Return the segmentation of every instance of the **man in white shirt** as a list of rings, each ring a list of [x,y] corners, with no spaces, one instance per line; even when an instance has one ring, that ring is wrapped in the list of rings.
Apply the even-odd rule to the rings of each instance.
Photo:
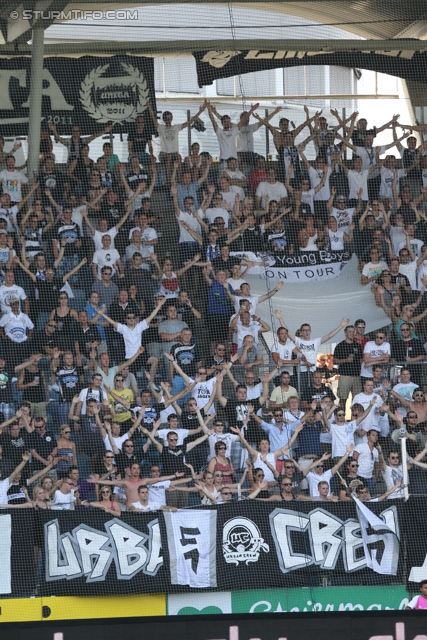
[[[288,194],[284,184],[276,179],[276,171],[273,169],[268,169],[267,174],[267,181],[259,184],[256,191],[256,207],[265,209],[266,205],[266,196],[268,195],[270,200],[276,200],[281,208],[286,204]]]
[[[0,172],[0,178],[2,185],[3,194],[9,194],[12,202],[17,203],[22,200],[22,184],[25,184],[29,182],[28,177],[23,173],[15,169],[15,158],[12,156],[6,156],[6,169]]]
[[[11,270],[6,270],[4,284],[0,288],[0,303],[1,311],[3,314],[11,311],[11,299],[16,298],[23,303],[24,309],[26,314],[29,315],[30,311],[28,298],[23,288],[15,284],[14,272]]]
[[[349,323],[349,319],[343,319],[337,327],[321,338],[311,338],[311,326],[306,323],[302,324],[300,328],[300,337],[296,337],[288,328],[283,319],[281,311],[275,310],[274,313],[280,322],[282,327],[288,330],[289,338],[294,342],[296,346],[302,354],[301,367],[300,365],[301,377],[301,384],[300,389],[301,395],[304,391],[311,383],[310,373],[316,370],[317,354],[321,344],[327,342]]]
[[[202,104],[196,114],[188,120],[179,125],[172,125],[173,116],[170,111],[164,111],[162,115],[163,124],[159,123],[151,105],[151,101],[147,99],[147,104],[149,112],[155,128],[158,132],[160,140],[160,157],[166,161],[166,176],[167,184],[170,185],[174,161],[178,158],[179,152],[179,132],[185,128],[191,126],[194,122],[206,108],[206,103]]]
[[[380,421],[385,422],[385,417],[381,417],[379,412],[383,404],[383,401],[381,397],[373,391],[374,387],[374,383],[372,379],[369,379],[364,382],[364,388],[362,392],[355,395],[352,402],[352,406],[358,404],[362,406],[364,410],[366,410],[374,397],[376,401],[374,406],[367,416],[359,424],[359,431],[363,431],[367,432],[373,428],[377,431],[381,431]],[[366,436],[362,436],[354,441],[357,443],[361,443],[366,441]]]
[[[206,101],[207,106],[210,119],[218,140],[220,161],[223,164],[221,168],[224,172],[227,168],[227,160],[230,158],[237,158],[237,138],[242,127],[242,121],[241,119],[237,125],[232,123],[229,115],[220,115],[215,106]],[[214,116],[216,116],[221,122],[222,128],[219,127]]]
[[[293,341],[289,339],[287,329],[283,327],[279,327],[277,331],[277,337],[271,349],[271,356],[278,369],[278,375],[281,375],[285,372],[292,376],[295,372],[294,366],[289,366],[299,362],[293,358],[294,354],[298,358],[302,358],[301,353]]]
[[[82,216],[85,220],[93,239],[95,247],[95,251],[102,248],[102,237],[105,235],[109,235],[111,239],[111,247],[114,248],[114,240],[121,228],[128,218],[132,209],[132,205],[126,206],[126,213],[115,226],[108,229],[108,221],[104,218],[100,218],[98,222],[98,229],[95,229],[88,217],[88,213],[86,207],[81,207],[80,210]]]
[[[20,473],[23,468],[30,458],[30,453],[26,452],[22,454],[22,461],[13,471],[8,477],[0,479],[0,504],[4,505],[8,503],[7,493],[10,487],[15,481],[16,476]],[[0,478],[2,474],[0,470]]]
[[[99,315],[103,317],[115,330],[123,336],[125,344],[125,356],[127,361],[134,356],[141,346],[141,334],[149,328],[149,323],[155,318],[166,301],[166,297],[162,297],[154,310],[145,320],[138,322],[134,313],[128,313],[125,320],[127,325],[116,322],[110,318],[100,309],[96,309]],[[154,356],[147,357],[146,352],[135,360],[132,366],[135,371],[150,364],[150,378],[154,380],[158,365],[158,358]]]
[[[391,353],[391,347],[390,343],[386,341],[386,334],[380,330],[376,332],[375,341],[368,341],[364,348],[363,361],[361,367],[361,372],[360,374],[362,378],[372,378],[373,374],[372,369],[372,364],[380,364],[386,366],[390,359]]]
[[[55,491],[53,499],[51,505],[51,510],[74,510],[75,506],[76,498],[74,494],[74,484],[71,479],[67,477],[63,479],[59,488]]]
[[[93,275],[94,279],[102,280],[101,270],[105,266],[112,268],[112,277],[118,272],[119,278],[124,272],[119,252],[115,249],[111,247],[112,243],[111,237],[107,234],[106,234],[101,237],[102,248],[95,251],[93,255],[92,262]]]
[[[375,483],[376,467],[379,461],[379,453],[380,447],[378,447],[378,430],[372,429],[367,432],[367,442],[357,445],[353,453],[353,459],[358,461],[359,465],[358,475],[366,480],[367,482],[370,494],[374,496],[375,490]]]
[[[227,176],[230,182],[231,190],[240,195],[240,202],[243,202],[245,196],[246,178],[242,172],[237,168],[237,158],[232,157],[227,160],[227,169],[224,171],[223,176]],[[257,127],[262,126],[257,123],[254,125],[249,125]]]

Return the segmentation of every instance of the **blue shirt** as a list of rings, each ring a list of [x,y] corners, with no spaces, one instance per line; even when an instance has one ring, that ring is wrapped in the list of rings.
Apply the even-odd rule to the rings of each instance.
[[[273,423],[267,423],[262,421],[260,425],[262,429],[268,433],[270,444],[270,451],[274,452],[287,444],[291,438],[294,432],[295,426],[299,425],[300,421],[287,424],[283,423],[282,431]],[[287,459],[287,456],[282,455],[278,459]]]
[[[299,434],[298,439],[299,443],[298,456],[313,454],[320,456],[322,455],[320,440],[320,434],[322,426],[322,421],[317,421],[311,426],[304,424],[303,430]]]
[[[231,304],[227,296],[225,287],[213,279],[212,285],[208,287],[208,312],[211,314],[227,314],[232,315],[233,311]],[[229,284],[229,289],[230,293],[235,294],[233,289]]]
[[[198,195],[199,189],[199,185],[197,181],[189,183],[188,188],[181,184],[177,184],[178,191],[177,196],[178,204],[181,211],[185,211],[184,205],[184,201],[185,197],[190,197],[194,199],[194,209],[197,210],[199,209],[199,200]]]

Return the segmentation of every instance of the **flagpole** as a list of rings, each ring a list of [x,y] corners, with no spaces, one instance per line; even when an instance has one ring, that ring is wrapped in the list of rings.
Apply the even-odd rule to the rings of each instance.
[[[407,437],[402,437],[400,441],[401,445],[401,457],[402,461],[403,481],[403,487],[405,503],[409,498],[408,479],[407,454],[406,443]]]

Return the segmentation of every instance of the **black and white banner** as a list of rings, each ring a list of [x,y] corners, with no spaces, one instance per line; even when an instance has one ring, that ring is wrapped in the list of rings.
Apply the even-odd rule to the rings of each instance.
[[[249,274],[254,275],[258,275],[263,279],[270,280],[274,282],[285,281],[289,283],[298,282],[306,282],[330,279],[338,277],[341,273],[344,267],[351,258],[351,254],[345,251],[329,251],[322,250],[311,252],[305,252],[292,256],[285,256],[279,259],[266,255],[259,255],[249,252],[231,252],[231,255],[240,257],[255,262],[264,261],[268,266],[255,266],[250,268]]]
[[[401,51],[397,41],[394,51],[334,51],[327,50],[323,51],[303,50],[297,51],[277,50],[213,50],[193,53],[196,62],[198,81],[200,87],[212,84],[214,80],[269,69],[314,65],[328,65],[355,68],[367,69],[426,84],[427,51]]]
[[[155,111],[154,63],[152,58],[119,55],[105,58],[86,56],[80,58],[50,57],[44,59],[42,95],[42,124],[55,123],[59,134],[71,134],[71,125],[79,125],[83,135],[92,134],[102,130],[107,124],[116,123],[115,132],[127,132],[137,116],[145,113],[147,106],[147,99],[150,98]],[[15,57],[11,58],[0,58],[0,127],[3,135],[24,135],[28,134],[31,61],[30,57]],[[151,119],[146,117],[147,130],[152,131]]]
[[[0,516],[2,575],[0,582],[2,596],[23,594],[28,591],[33,569],[32,552],[35,543],[42,548],[43,564],[41,591],[44,595],[173,593],[189,590],[236,590],[255,585],[259,588],[318,586],[324,577],[341,585],[388,585],[392,575],[397,582],[405,582],[404,569],[418,580],[427,565],[427,527],[425,520],[427,498],[410,499],[407,503],[398,500],[359,506],[359,515],[355,503],[265,503],[248,500],[209,508],[203,507],[175,512],[124,513],[120,519],[95,511],[8,513],[4,510]]]

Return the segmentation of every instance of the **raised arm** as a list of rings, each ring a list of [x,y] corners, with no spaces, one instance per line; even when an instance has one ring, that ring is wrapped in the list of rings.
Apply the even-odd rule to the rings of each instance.
[[[344,463],[347,459],[350,454],[354,449],[354,444],[350,444],[346,449],[346,452],[340,459],[337,463],[337,464],[332,467],[331,471],[332,475],[336,475],[335,474]]]
[[[338,326],[338,327],[334,329],[326,335],[321,338],[321,344],[327,342],[334,336],[342,329],[350,323],[350,321],[347,317],[347,319],[342,319],[342,320]]]

